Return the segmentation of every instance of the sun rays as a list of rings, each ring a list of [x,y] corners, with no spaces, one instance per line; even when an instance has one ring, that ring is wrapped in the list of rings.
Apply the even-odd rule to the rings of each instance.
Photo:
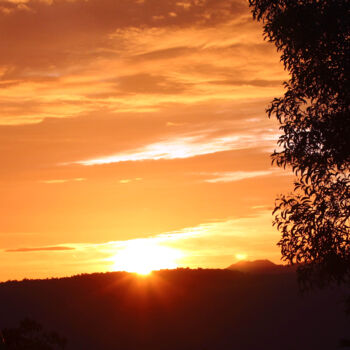
[[[114,264],[113,265],[113,270],[132,272],[142,275],[149,275],[153,270],[168,269],[172,269],[178,267],[177,261],[183,256],[181,251],[161,245],[155,242],[144,239],[129,241],[124,248],[113,257]]]

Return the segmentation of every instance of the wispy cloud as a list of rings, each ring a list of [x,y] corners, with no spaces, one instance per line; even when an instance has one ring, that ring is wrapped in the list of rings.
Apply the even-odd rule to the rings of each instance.
[[[274,170],[270,170],[266,171],[246,171],[224,172],[218,172],[206,174],[212,176],[213,178],[203,180],[206,182],[210,183],[231,182],[238,181],[246,179],[258,177],[270,175],[274,173]]]
[[[134,178],[130,179],[123,179],[119,180],[119,183],[123,184],[127,184],[135,181],[140,181],[143,179],[141,178]]]
[[[86,181],[86,178],[74,178],[72,179],[61,179],[43,180],[39,181],[40,183],[49,184],[61,184],[69,182],[79,182]]]
[[[190,158],[192,157],[211,154],[219,152],[242,149],[271,144],[271,138],[268,134],[257,138],[257,135],[226,135],[219,137],[215,137],[209,134],[202,134],[202,135],[178,137],[150,144],[143,147],[128,151],[122,152],[109,156],[92,159],[82,160],[74,163],[88,166],[132,161],[155,160],[166,160]]]

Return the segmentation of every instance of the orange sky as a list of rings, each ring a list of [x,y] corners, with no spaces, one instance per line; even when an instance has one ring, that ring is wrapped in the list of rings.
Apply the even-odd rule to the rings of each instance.
[[[235,261],[237,254],[247,255],[248,259],[268,258],[278,263],[280,256],[276,243],[280,235],[271,225],[271,211],[276,195],[291,189],[291,178],[287,172],[271,167],[269,156],[279,135],[277,123],[267,118],[265,109],[269,101],[283,93],[282,81],[287,78],[273,45],[263,41],[261,26],[252,21],[247,0],[0,0],[0,159],[1,163],[0,182],[0,280],[70,275],[75,273],[112,270],[119,251],[132,242],[151,242],[181,251],[180,266],[225,267]]]

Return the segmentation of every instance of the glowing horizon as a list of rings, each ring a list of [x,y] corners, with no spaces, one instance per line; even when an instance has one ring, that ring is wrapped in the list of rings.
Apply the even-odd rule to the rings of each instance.
[[[99,271],[112,271],[117,263],[124,269],[142,270],[136,258],[127,259],[126,255],[143,257],[149,250],[156,258],[143,258],[150,262],[144,271],[170,266],[208,267],[225,268],[245,254],[250,258],[267,258],[278,263],[277,233],[271,224],[271,212],[276,194],[288,191],[291,179],[284,172],[271,167],[269,155],[274,149],[279,132],[276,122],[267,118],[264,110],[271,99],[283,93],[283,81],[287,76],[273,45],[263,41],[261,25],[253,21],[246,0],[127,1],[109,0],[12,1],[5,0],[0,3],[0,29],[6,49],[0,57],[0,129],[1,167],[0,182],[2,219],[0,225],[0,259],[5,262],[0,279],[41,278]],[[146,245],[142,248],[130,248],[138,241]]]
[[[150,241],[144,240],[135,240],[125,244],[124,248],[113,257],[111,258],[114,263],[113,268],[114,271],[119,271],[134,272],[143,275],[147,275],[156,270],[165,269],[173,269],[178,267],[177,260],[182,257],[181,251],[159,245]]]

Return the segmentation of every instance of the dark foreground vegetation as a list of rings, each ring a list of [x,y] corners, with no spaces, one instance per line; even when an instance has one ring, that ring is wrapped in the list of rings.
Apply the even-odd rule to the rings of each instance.
[[[249,350],[266,349],[270,350],[337,349],[341,339],[348,336],[349,320],[345,314],[342,300],[347,291],[340,289],[329,289],[302,295],[298,292],[295,272],[286,270],[279,273],[245,273],[229,270],[201,270],[178,269],[155,272],[150,276],[144,277],[120,272],[101,274],[82,275],[63,279],[13,281],[0,284],[0,329],[18,327],[20,320],[27,318],[36,320],[47,329],[53,329],[69,340],[65,349],[80,350],[98,349],[109,350],[147,349],[181,350],[228,349]]]

